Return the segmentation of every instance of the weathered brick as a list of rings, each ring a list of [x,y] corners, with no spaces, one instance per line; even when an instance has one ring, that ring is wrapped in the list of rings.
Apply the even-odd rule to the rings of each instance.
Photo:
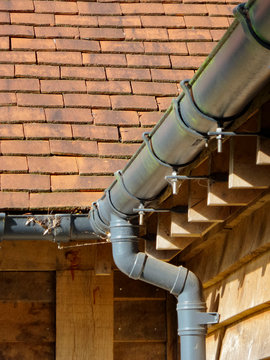
[[[18,77],[29,77],[42,79],[43,78],[47,78],[45,79],[52,78],[59,78],[60,76],[59,66],[41,65],[15,65],[15,76]]]
[[[228,19],[225,17],[219,17],[201,16],[186,16],[185,19],[186,25],[187,27],[206,28],[227,28],[229,25]]]
[[[159,111],[163,111],[167,110],[170,106],[172,101],[172,98],[170,97],[161,97],[157,98],[157,100]]]
[[[78,140],[74,141],[68,140],[50,140],[50,145],[51,153],[55,155],[69,155],[90,156],[97,155],[98,153],[97,141],[82,141]]]
[[[190,55],[208,55],[213,49],[216,45],[216,43],[214,42],[190,42],[192,43],[187,43],[188,49]]]
[[[87,91],[88,93],[97,94],[127,94],[131,93],[131,90],[130,83],[127,81],[87,81]]]
[[[27,159],[28,160],[29,172],[33,173],[48,174],[70,174],[77,173],[78,171],[77,165],[75,157],[56,156],[44,157],[32,156],[28,156]]]
[[[185,26],[184,18],[181,16],[141,16],[141,20],[143,27],[148,28],[148,27],[153,28],[159,27],[164,28],[184,28]]]
[[[98,18],[98,22],[100,27],[126,27],[124,28],[133,27],[141,27],[141,23],[140,18],[139,16],[130,16],[124,15],[126,16],[99,16]]]
[[[25,137],[28,139],[71,139],[72,135],[71,126],[67,124],[44,124],[33,123],[29,124],[24,124],[24,129]]]
[[[57,50],[68,51],[81,51],[98,52],[100,51],[100,47],[98,41],[81,40],[65,39],[56,39],[56,46]]]
[[[92,202],[96,201],[102,196],[102,192],[55,192],[51,193],[30,193],[30,209],[47,209],[45,210],[52,209],[72,209],[85,208],[89,209]]]
[[[120,130],[122,141],[127,142],[142,142],[142,135],[145,131],[146,132],[151,130],[148,128],[122,128],[121,126]]]
[[[155,28],[127,28],[129,29],[125,29],[125,32],[126,40],[144,40],[153,41],[164,40],[168,40],[168,34],[167,29]]]
[[[29,169],[28,168],[26,157],[18,156],[1,156],[0,159],[0,172],[25,172]]]
[[[123,68],[107,68],[106,70],[107,78],[110,80],[139,80],[144,81],[151,80],[151,76],[150,71],[149,69],[143,69]]]
[[[62,95],[58,95],[40,94],[23,94],[19,93],[18,95],[17,93],[17,102],[19,106],[41,107],[62,107],[63,105],[63,100]]]
[[[4,65],[0,65],[0,74],[1,78],[8,77],[13,77],[14,75],[14,65],[6,64]],[[2,54],[1,55],[2,57]]]
[[[64,102],[66,107],[77,107],[98,108],[109,108],[111,107],[109,95],[98,95],[78,94],[65,94],[63,95],[64,99]]]
[[[88,123],[88,124],[93,122],[93,119],[91,113],[92,112],[88,109],[70,108],[65,108],[61,109],[45,109],[45,113],[46,119],[47,122],[72,123],[72,122],[77,123]]]
[[[170,68],[171,66],[170,62],[169,57],[168,55],[126,55],[127,59],[128,66],[146,68],[144,67],[157,68]]]
[[[35,27],[35,36],[38,38],[53,38],[51,39],[60,38],[78,38],[79,36],[79,31],[77,28],[73,27]]]
[[[187,47],[185,42],[144,42],[145,52],[145,53],[154,54],[171,54],[186,55],[188,54]]]
[[[142,42],[133,42],[105,41],[101,41],[100,43],[102,52],[119,53],[144,53],[144,46]]]
[[[74,138],[86,139],[93,140],[114,141],[120,140],[119,139],[119,137],[117,127],[109,126],[111,127],[105,126],[81,125],[72,125],[73,134]]]
[[[79,171],[80,175],[102,174],[112,174],[116,171],[123,168],[126,164],[128,160],[120,159],[116,159],[96,158],[82,157],[77,159],[78,163]]]
[[[18,38],[14,38],[12,39],[11,40],[11,48],[14,50],[54,50],[55,48],[55,44],[53,40],[51,39],[28,39]]]
[[[41,92],[44,93],[70,93],[77,92],[81,93],[86,92],[86,85],[84,80],[42,80],[40,81],[41,87]]]
[[[112,143],[103,143],[99,142],[98,145],[99,154],[100,156],[111,157],[125,158],[129,158],[137,151],[139,146],[136,144],[132,144]]]
[[[137,14],[135,15],[156,14],[164,14],[164,9],[163,4],[161,4],[155,3],[153,7],[153,4],[141,3],[121,3],[121,7],[123,14],[128,14],[132,15]]]
[[[23,209],[28,209],[29,207],[29,194],[24,192],[0,192],[0,195],[1,209],[17,209],[21,211]]]
[[[122,14],[121,9],[119,4],[115,3],[109,3],[89,2],[82,2],[78,1],[78,5],[79,13],[85,15],[108,15],[106,14],[115,15],[120,15]]]
[[[147,112],[143,113],[139,112],[140,122],[143,127],[147,127],[156,125],[157,122],[162,118],[162,114],[159,112]]]
[[[0,105],[3,106],[12,105],[16,105],[17,102],[16,95],[11,93],[0,93]],[[1,81],[0,79],[0,83],[1,85]],[[1,108],[0,110],[1,112]]]
[[[40,13],[57,13],[70,14],[74,14],[78,13],[78,11],[76,2],[66,1],[34,1],[35,8],[35,12]]]
[[[80,38],[84,39],[101,40],[122,40],[126,37],[122,29],[106,28],[80,28],[79,30],[80,34]]]
[[[11,14],[7,13],[2,12],[1,14],[0,12],[0,24],[9,24],[10,22],[10,15]]]
[[[0,38],[0,50],[9,50],[9,38],[7,37],[4,37]]]
[[[1,146],[2,154],[9,155],[49,155],[50,153],[49,141],[42,141],[22,140],[3,140],[5,141],[1,141]]]
[[[126,64],[126,58],[124,54],[93,54],[83,53],[82,56],[84,65],[93,66],[91,65],[98,66],[125,66]]]
[[[99,25],[98,24],[97,17],[93,16],[89,16],[69,15],[55,15],[55,21],[56,25],[76,26],[94,27]]]
[[[181,80],[185,79],[190,78],[194,75],[194,71],[192,70],[181,70],[161,69],[151,69],[151,72],[153,81],[166,82],[177,82],[177,83]]]
[[[37,79],[0,79],[0,91],[20,92],[38,92],[39,90],[39,80]]]
[[[172,83],[163,83],[143,82],[131,82],[133,93],[139,95],[146,95],[165,96],[176,96],[178,92],[176,84]]]
[[[69,175],[71,176],[65,175],[51,175],[51,183],[52,191],[64,191],[93,190],[103,190],[109,186],[113,180],[112,176],[89,176]]]
[[[20,139],[24,138],[23,125],[21,124],[0,124],[0,139]]]
[[[44,110],[40,108],[24,108],[12,106],[13,107],[10,106],[6,107],[1,107],[0,114],[0,121],[5,122],[9,121],[10,122],[18,122],[35,121],[35,122],[42,121],[40,122],[45,121],[45,117]]]
[[[20,36],[27,37],[34,37],[34,30],[32,26],[14,25],[1,25],[0,30],[0,36],[13,36],[22,37]]]
[[[233,16],[233,8],[236,6],[232,5],[212,4],[206,4],[207,10],[210,16]]]
[[[36,57],[34,52],[30,52],[12,51],[4,51],[6,52],[1,52],[0,61],[0,63],[17,63],[32,64],[36,62]]]
[[[112,107],[113,109],[118,110],[155,110],[157,109],[157,105],[154,97],[150,96],[125,95],[119,96],[121,95],[113,95],[112,97],[111,95]]]
[[[211,34],[209,30],[199,29],[168,29],[169,36],[170,40],[185,41],[190,41],[195,40],[193,41],[208,40],[212,40]]]
[[[2,0],[0,3],[0,11],[21,11],[25,12],[32,11],[34,10],[33,1],[27,0]]]
[[[54,24],[54,16],[51,14],[46,14],[26,13],[11,13],[10,16],[12,25],[13,24],[33,25],[44,25],[53,26]]]
[[[24,174],[3,174],[1,177],[1,186],[2,190],[8,191],[12,190],[21,191],[46,191],[50,190],[50,176],[46,175]]]
[[[82,60],[81,53],[75,52],[63,52],[57,51],[59,52],[38,52],[37,55],[37,59],[39,64],[57,64],[68,65],[66,64],[73,65],[82,65]]]
[[[97,80],[104,80],[106,79],[105,72],[104,68],[100,67],[61,67],[61,78],[66,79],[76,79]]]
[[[219,41],[223,36],[226,32],[225,28],[224,30],[210,30],[213,40],[214,41]]]
[[[204,15],[208,13],[208,11],[205,4],[194,4],[192,5],[177,3],[174,4],[164,4],[164,8],[165,14],[172,15],[192,15],[196,14],[199,15]]]
[[[200,67],[206,58],[207,57],[199,56],[173,56],[169,57],[171,58],[172,67],[174,68],[187,69],[196,69]]]
[[[109,125],[130,126],[138,126],[139,124],[138,114],[134,111],[122,111],[100,110],[94,110],[93,113],[94,121],[96,125]]]

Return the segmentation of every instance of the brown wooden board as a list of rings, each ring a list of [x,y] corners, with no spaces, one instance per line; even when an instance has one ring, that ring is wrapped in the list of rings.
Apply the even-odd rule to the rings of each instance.
[[[166,348],[165,343],[161,342],[157,342],[153,343],[149,342],[131,343],[133,342],[120,343],[114,342],[114,360],[166,360]]]
[[[262,134],[268,134],[268,137],[257,137],[257,157],[256,161],[257,165],[270,165],[270,140],[269,136],[270,126],[270,120],[269,116],[270,110],[270,101],[262,106],[261,113],[261,130]]]
[[[112,248],[111,243],[107,243],[109,244],[103,244],[95,246],[96,250],[95,259],[95,275],[99,275],[103,276],[106,275],[110,275],[112,270],[112,264],[113,260],[112,255]]]
[[[18,342],[4,343],[0,342],[0,359],[3,360],[55,360],[55,343],[39,343],[41,344],[31,343],[27,344]]]
[[[151,300],[149,301],[115,301],[114,306],[114,340],[117,341],[159,341],[166,341],[166,301]]]

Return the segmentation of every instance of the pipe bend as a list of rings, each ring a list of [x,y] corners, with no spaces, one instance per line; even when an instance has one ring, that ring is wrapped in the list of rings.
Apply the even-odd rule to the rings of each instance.
[[[178,302],[182,304],[189,303],[191,302],[195,304],[196,302],[197,304],[201,303],[205,304],[204,300],[202,284],[198,277],[191,271],[188,270],[183,290],[179,295],[178,298]]]

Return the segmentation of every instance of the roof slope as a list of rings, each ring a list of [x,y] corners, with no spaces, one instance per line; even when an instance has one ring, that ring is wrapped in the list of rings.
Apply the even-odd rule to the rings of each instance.
[[[1,179],[0,208],[10,210],[87,208],[111,182],[114,171],[124,167],[128,159],[138,148],[142,133],[154,125],[179,91],[178,83],[182,79],[191,77],[220,38],[232,20],[232,8],[239,2],[220,0],[186,0],[182,1],[146,0],[141,2],[123,1],[56,1],[0,0],[0,144],[1,150],[0,165]]]

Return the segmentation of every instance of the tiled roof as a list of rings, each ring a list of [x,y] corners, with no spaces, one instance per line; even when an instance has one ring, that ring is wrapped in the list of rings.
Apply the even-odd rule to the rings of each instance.
[[[179,91],[178,81],[192,76],[232,21],[232,10],[238,1],[230,0],[185,0],[181,2],[172,0],[118,1],[113,0],[89,1],[56,1],[0,0],[0,123],[1,151],[0,164],[1,180],[0,209],[19,210],[77,209],[85,208],[101,196],[102,192],[111,182],[114,171],[125,166],[128,158],[138,149],[142,133],[154,125]]]

